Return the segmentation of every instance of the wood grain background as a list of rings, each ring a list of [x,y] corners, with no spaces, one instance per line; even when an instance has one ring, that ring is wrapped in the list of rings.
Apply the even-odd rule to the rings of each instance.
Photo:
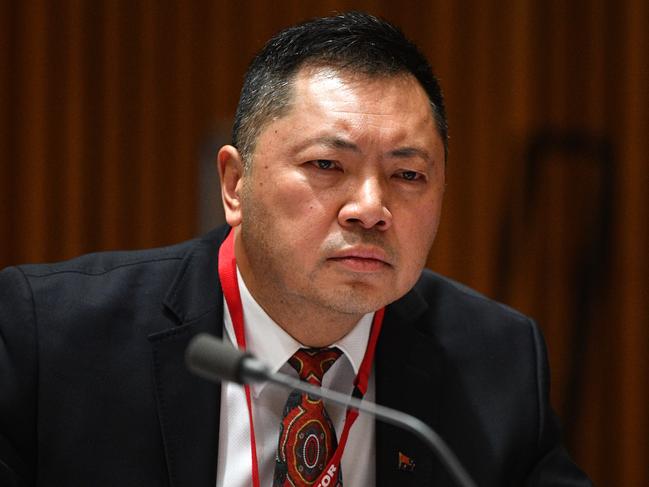
[[[94,250],[156,246],[183,240],[199,233],[205,189],[201,182],[202,165],[213,156],[215,140],[226,140],[245,68],[252,55],[277,29],[313,16],[351,9],[367,10],[397,23],[428,54],[445,90],[450,120],[451,142],[445,215],[429,264],[433,268],[537,317],[546,334],[553,368],[553,401],[563,418],[567,442],[574,457],[600,486],[649,485],[649,379],[648,375],[649,247],[649,3],[643,0],[398,1],[163,1],[0,0],[0,267],[25,262],[58,260]]]

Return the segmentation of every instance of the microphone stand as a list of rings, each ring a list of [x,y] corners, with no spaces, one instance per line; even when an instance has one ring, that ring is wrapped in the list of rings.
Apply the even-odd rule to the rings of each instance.
[[[440,436],[424,422],[413,416],[393,409],[331,390],[321,388],[284,374],[274,373],[262,362],[251,355],[241,351],[208,334],[200,334],[192,339],[186,350],[186,362],[191,371],[204,378],[214,381],[229,381],[241,384],[257,382],[269,382],[292,391],[297,390],[336,403],[345,407],[368,413],[385,422],[409,431],[419,438],[432,449],[460,487],[477,487],[456,456]]]
[[[239,371],[244,382],[269,382],[289,390],[297,390],[338,404],[347,408],[350,407],[370,414],[389,424],[406,429],[419,438],[433,450],[460,487],[478,487],[452,451],[439,435],[423,421],[411,415],[383,406],[370,402],[366,402],[352,396],[328,389],[323,389],[285,374],[273,373],[260,361],[247,355],[243,360]]]

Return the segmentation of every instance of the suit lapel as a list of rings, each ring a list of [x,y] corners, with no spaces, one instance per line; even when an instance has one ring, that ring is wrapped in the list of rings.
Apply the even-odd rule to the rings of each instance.
[[[376,375],[377,402],[415,416],[435,428],[437,424],[438,395],[440,379],[440,353],[436,352],[437,346],[430,334],[424,333],[417,328],[417,319],[427,310],[427,305],[418,293],[414,290],[388,308],[377,348]],[[376,464],[377,468],[377,487],[431,485],[437,477],[438,465],[428,447],[410,433],[392,426],[377,422]]]
[[[211,383],[190,373],[185,366],[184,354],[189,341],[197,334],[203,332],[218,336],[222,334],[223,309],[222,294],[218,277],[217,266],[218,249],[223,237],[223,231],[217,231],[198,241],[186,257],[165,299],[164,305],[167,313],[175,319],[176,326],[148,337],[152,347],[153,373],[156,389],[156,398],[170,484],[174,487],[193,486],[209,486],[214,484],[216,476],[220,403],[220,385]]]

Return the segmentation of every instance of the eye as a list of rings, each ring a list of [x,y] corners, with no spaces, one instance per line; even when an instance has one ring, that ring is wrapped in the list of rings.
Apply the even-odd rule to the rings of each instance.
[[[336,168],[335,167],[335,163],[331,160],[321,159],[320,159],[313,161],[313,163],[317,168],[324,170],[328,170]]]
[[[397,173],[396,176],[406,181],[422,181],[425,179],[424,175],[415,171],[405,170]]]

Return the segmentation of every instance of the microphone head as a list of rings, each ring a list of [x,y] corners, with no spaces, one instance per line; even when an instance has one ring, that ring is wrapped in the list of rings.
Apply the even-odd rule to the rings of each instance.
[[[233,347],[232,345],[205,333],[201,333],[194,337],[190,342],[185,353],[185,357],[186,363],[190,371],[204,378],[214,381],[227,381],[239,383],[243,383],[241,372],[242,363],[249,355]]]

